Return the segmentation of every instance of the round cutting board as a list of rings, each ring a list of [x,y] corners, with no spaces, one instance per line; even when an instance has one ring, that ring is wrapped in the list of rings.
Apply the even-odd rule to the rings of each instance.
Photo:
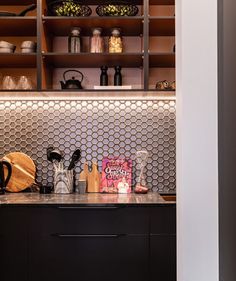
[[[7,161],[11,164],[12,168],[12,174],[9,182],[6,189],[11,192],[18,192],[23,190],[29,187],[33,184],[35,183],[36,167],[33,161],[30,157],[23,153],[19,152],[13,152],[4,156],[3,159]],[[7,174],[7,171],[4,172]]]

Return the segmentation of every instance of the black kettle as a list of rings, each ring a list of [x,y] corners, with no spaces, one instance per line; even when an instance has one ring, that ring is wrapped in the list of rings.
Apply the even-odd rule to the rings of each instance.
[[[6,187],[10,179],[12,172],[12,168],[11,164],[7,161],[5,160],[1,160],[0,163],[0,195],[4,194],[6,189]],[[4,172],[6,171],[7,169],[7,176],[5,176]],[[4,170],[4,165],[7,168],[5,169]]]
[[[66,90],[79,90],[83,89],[81,84],[83,80],[84,76],[80,71],[74,70],[68,70],[63,73],[63,75],[64,81],[60,81],[61,85],[61,88]],[[81,77],[80,80],[76,80],[74,75],[73,77],[72,75],[72,79],[66,80],[66,74],[69,72],[75,72],[79,73]]]

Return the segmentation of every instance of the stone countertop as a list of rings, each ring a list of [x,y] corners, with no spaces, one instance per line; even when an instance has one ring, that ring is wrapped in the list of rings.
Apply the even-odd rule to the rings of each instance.
[[[4,195],[0,195],[0,206],[3,205],[64,205],[102,205],[141,205],[176,204],[176,201],[166,201],[157,193],[151,192],[147,194],[133,194],[135,193],[127,194],[101,194],[97,193],[83,194],[50,194],[28,193],[9,193]]]

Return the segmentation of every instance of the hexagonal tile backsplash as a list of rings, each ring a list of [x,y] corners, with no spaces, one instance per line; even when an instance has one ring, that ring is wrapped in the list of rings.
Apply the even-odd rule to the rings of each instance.
[[[146,170],[148,186],[154,191],[171,191],[176,189],[176,116],[175,101],[144,100],[92,100],[78,101],[74,100],[64,101],[0,101],[0,156],[13,151],[21,151],[32,157],[37,166],[37,181],[44,184],[51,183],[53,174],[52,165],[46,158],[46,148],[50,145],[63,151],[65,156],[65,165],[68,166],[70,157],[76,148],[82,148],[82,157],[76,169],[77,174],[81,171],[82,163],[97,160],[100,168],[103,155],[123,156],[133,159],[134,171],[136,176],[135,165],[135,154],[137,150],[145,149],[150,153]],[[135,176],[133,181],[135,185]]]

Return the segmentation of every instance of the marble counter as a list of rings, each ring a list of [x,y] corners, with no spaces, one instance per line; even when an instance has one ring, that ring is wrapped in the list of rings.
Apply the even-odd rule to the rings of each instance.
[[[151,192],[147,194],[101,194],[97,193],[83,194],[64,194],[66,195],[58,194],[50,194],[28,193],[9,193],[4,195],[0,195],[0,205],[36,205],[59,205],[63,204],[78,205],[122,205],[120,204],[129,205],[138,205],[136,204],[145,205],[168,204],[175,204],[175,201],[166,201],[157,193]]]

